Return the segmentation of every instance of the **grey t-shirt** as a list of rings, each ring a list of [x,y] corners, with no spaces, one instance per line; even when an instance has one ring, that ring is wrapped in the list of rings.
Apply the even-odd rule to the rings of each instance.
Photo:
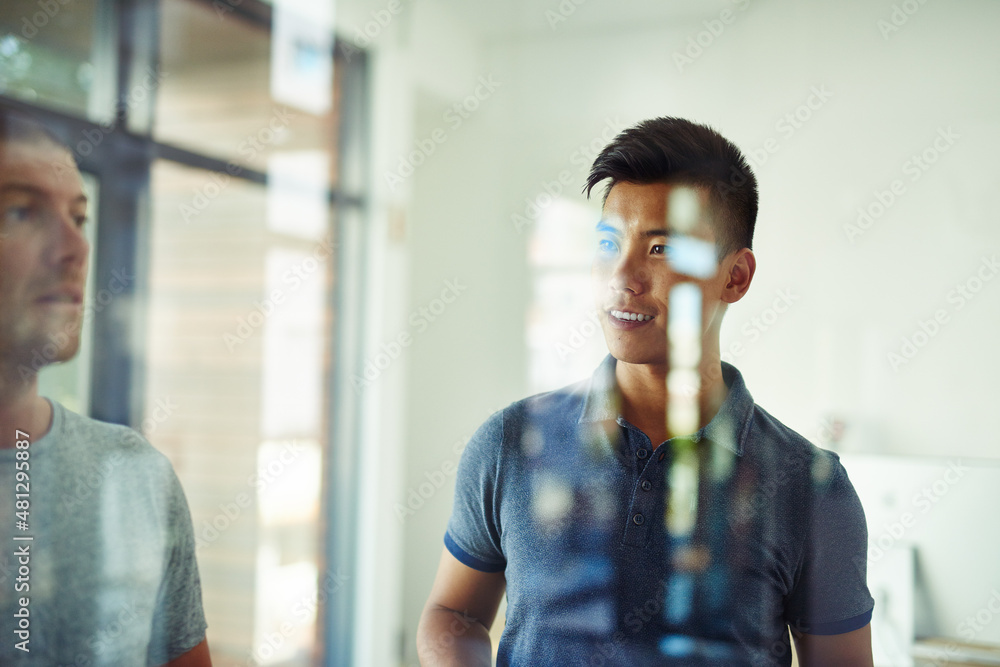
[[[134,430],[78,416],[53,401],[53,420],[50,432],[40,439],[29,438],[28,459],[30,480],[27,530],[17,525],[15,487],[18,450],[0,449],[0,536],[5,541],[0,551],[0,665],[70,665],[82,667],[164,664],[201,643],[206,631],[191,519],[185,497],[170,462]],[[28,653],[15,647],[24,638],[15,633],[23,619],[27,608]],[[24,547],[29,551],[26,576],[22,568]]]

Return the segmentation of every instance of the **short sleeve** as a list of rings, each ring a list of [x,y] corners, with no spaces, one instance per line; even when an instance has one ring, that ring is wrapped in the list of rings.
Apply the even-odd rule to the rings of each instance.
[[[502,410],[490,417],[473,435],[462,454],[457,474],[453,507],[444,540],[446,547],[455,558],[471,568],[486,572],[497,572],[505,569],[506,561],[501,545],[501,530],[499,513],[498,482],[499,466],[504,434]]]
[[[203,610],[200,579],[196,559],[194,534],[188,505],[181,486],[171,467],[164,473],[170,476],[166,483],[168,490],[168,527],[170,536],[165,570],[153,614],[153,623],[147,659],[147,665],[161,665],[180,656],[194,648],[205,638],[206,624]]]
[[[786,606],[786,620],[793,629],[807,634],[828,635],[841,634],[862,628],[870,622],[874,603],[866,582],[867,568],[867,526],[863,508],[843,466],[836,460],[831,480],[812,513],[798,578]]]

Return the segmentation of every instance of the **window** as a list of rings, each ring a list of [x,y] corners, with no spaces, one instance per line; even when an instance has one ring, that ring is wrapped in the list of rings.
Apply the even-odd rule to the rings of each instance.
[[[0,7],[0,94],[50,108],[72,113],[99,123],[110,123],[114,117],[116,53],[112,47],[118,28],[111,2],[107,0],[76,0],[72,2],[41,3],[36,0],[5,0]]]
[[[535,393],[557,389],[590,376],[607,353],[607,349],[593,300],[590,278],[590,267],[596,245],[595,227],[601,213],[581,203],[562,198],[555,198],[538,217],[529,244],[529,263],[533,270],[533,298],[527,317],[527,336],[530,392]]]
[[[342,574],[351,570],[352,463],[350,407],[335,399],[342,358],[349,355],[361,319],[342,314],[358,305],[345,290],[356,282],[363,253],[365,57],[355,51],[350,61],[340,57],[326,16],[315,20],[253,0],[75,0],[48,13],[36,0],[14,0],[0,8],[0,104],[28,111],[57,129],[72,147],[86,178],[93,209],[91,270],[87,308],[92,312],[81,353],[70,363],[46,369],[41,378],[42,391],[82,414],[135,427],[170,459],[184,487],[192,515],[214,664],[304,665],[320,659],[339,664],[349,652],[351,591]],[[331,2],[297,4],[297,11],[312,11]]]

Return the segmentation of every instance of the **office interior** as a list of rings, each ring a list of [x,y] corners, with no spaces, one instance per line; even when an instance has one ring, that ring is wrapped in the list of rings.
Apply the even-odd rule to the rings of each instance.
[[[6,0],[0,10],[0,106],[29,112],[51,124],[73,149],[92,199],[91,264],[83,349],[77,360],[42,371],[42,391],[75,411],[139,429],[174,465],[191,505],[214,665],[417,665],[415,631],[439,558],[464,442],[489,415],[515,400],[586,378],[607,353],[590,295],[589,270],[601,205],[580,192],[592,158],[616,133],[646,118],[671,114],[711,125],[744,150],[759,180],[761,196],[754,250],[759,265],[749,295],[729,310],[722,332],[723,359],[739,367],[757,403],[816,444],[839,453],[864,505],[869,528],[868,579],[876,604],[872,625],[876,665],[1000,665],[1000,462],[991,414],[997,401],[1000,221],[1000,51],[998,2],[722,0],[622,4],[603,0],[288,0]]]

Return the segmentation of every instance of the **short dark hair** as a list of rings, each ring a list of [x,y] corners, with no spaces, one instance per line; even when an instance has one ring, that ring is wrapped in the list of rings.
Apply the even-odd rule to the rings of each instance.
[[[732,143],[710,127],[676,117],[662,117],[644,121],[619,133],[600,153],[595,159],[583,190],[589,199],[593,187],[610,178],[604,193],[605,203],[612,187],[619,182],[628,182],[642,185],[656,183],[678,183],[707,188],[710,202],[715,212],[717,245],[721,257],[741,248],[751,248],[758,207],[757,181],[742,152]]]
[[[35,144],[47,143],[66,150],[72,154],[71,150],[67,143],[42,122],[33,116],[15,110],[0,107],[0,145],[16,142]]]

